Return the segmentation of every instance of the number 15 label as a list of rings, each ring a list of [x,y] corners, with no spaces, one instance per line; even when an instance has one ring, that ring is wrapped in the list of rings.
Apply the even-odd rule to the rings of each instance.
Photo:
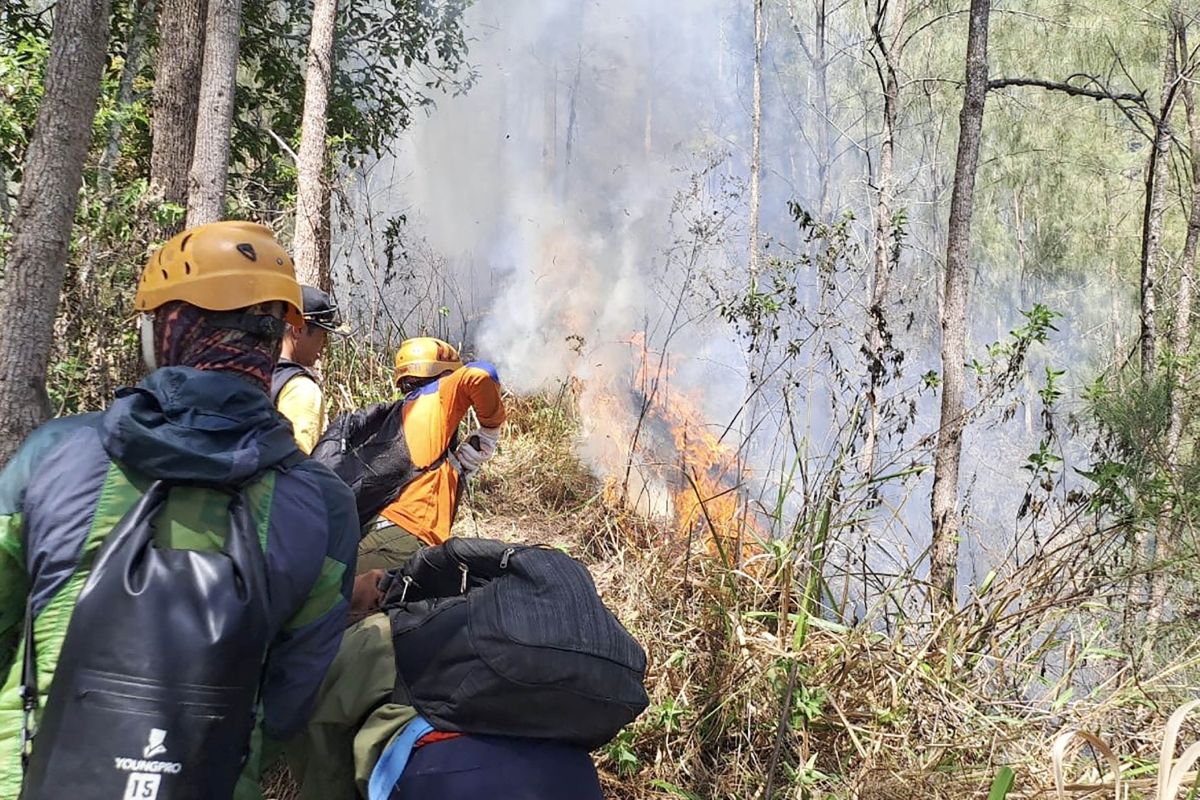
[[[159,790],[162,776],[158,773],[130,773],[123,800],[156,800]]]

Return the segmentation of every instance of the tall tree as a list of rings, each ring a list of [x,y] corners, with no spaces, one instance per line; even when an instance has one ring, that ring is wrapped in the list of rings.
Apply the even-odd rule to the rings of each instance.
[[[879,391],[885,377],[885,363],[887,332],[885,309],[890,278],[899,256],[894,216],[895,185],[894,162],[900,99],[900,66],[903,48],[902,34],[907,14],[907,0],[895,0],[895,4],[883,0],[877,4],[872,27],[873,42],[872,55],[882,91],[883,107],[879,166],[875,179],[877,197],[872,284],[868,312],[867,350],[868,372],[866,429],[860,463],[863,473],[869,478],[874,471],[879,429]],[[887,32],[883,30],[887,18]]]
[[[931,509],[932,532],[930,570],[933,602],[940,605],[952,605],[955,588],[960,520],[958,505],[958,489],[964,419],[965,345],[966,341],[967,263],[970,254],[972,209],[988,80],[987,47],[989,27],[990,0],[971,0],[966,58],[966,85],[960,117],[960,129],[948,225],[941,326],[942,391],[939,429],[936,446]]]
[[[759,269],[759,248],[761,160],[762,108],[762,61],[763,39],[763,0],[754,0],[753,84],[752,115],[752,138],[750,172],[750,188],[749,275],[751,290],[756,292]]]
[[[1178,264],[1174,314],[1169,340],[1169,368],[1168,421],[1164,450],[1165,470],[1169,485],[1168,500],[1158,519],[1156,535],[1156,556],[1161,561],[1168,560],[1176,550],[1175,531],[1179,523],[1174,495],[1179,490],[1181,475],[1180,451],[1184,420],[1185,399],[1191,387],[1191,372],[1188,355],[1191,343],[1191,324],[1197,251],[1200,244],[1200,125],[1191,81],[1195,63],[1189,63],[1186,23],[1177,3],[1172,10],[1170,22],[1178,52],[1176,59],[1189,136],[1191,202],[1183,250]],[[1163,619],[1166,609],[1168,577],[1165,567],[1151,572],[1150,601],[1147,613],[1148,628],[1153,628]],[[1147,638],[1149,643],[1155,638],[1152,629]]]
[[[64,276],[73,222],[106,56],[110,17],[110,0],[61,0],[56,4],[42,101],[24,161],[23,180],[12,224],[12,237],[0,295],[5,298],[5,310],[0,320],[0,432],[0,465],[5,464],[27,434],[49,414],[45,385],[56,311]]]
[[[241,0],[209,0],[205,28],[204,56],[200,87],[196,135],[188,184],[187,227],[218,221],[223,216],[231,145],[230,131],[233,116],[238,59]]]
[[[328,180],[327,113],[334,54],[334,42],[338,2],[334,0],[316,0],[313,9],[312,25],[307,58],[305,92],[298,160],[296,223],[293,247],[297,276],[301,282],[329,290],[330,270],[328,248],[328,211],[330,188]]]
[[[1147,376],[1154,370],[1157,339],[1157,298],[1162,242],[1170,152],[1173,135],[1170,123],[1180,85],[1176,46],[1176,36],[1172,23],[1167,20],[1167,46],[1164,52],[1162,98],[1154,129],[1154,138],[1146,173],[1141,262],[1141,297],[1139,346],[1142,376]],[[1172,13],[1179,13],[1177,2]]]
[[[136,0],[133,7],[117,96],[117,113],[111,123],[107,143],[99,161],[99,186],[103,192],[110,186],[114,168],[119,155],[122,135],[126,122],[124,112],[132,105],[134,80],[140,69],[142,54],[145,43],[148,20],[152,13],[154,0]]]
[[[195,142],[205,37],[206,0],[161,0],[159,18],[159,42],[153,96],[152,133],[150,164],[150,186],[164,201],[183,206],[187,205],[188,179]]]

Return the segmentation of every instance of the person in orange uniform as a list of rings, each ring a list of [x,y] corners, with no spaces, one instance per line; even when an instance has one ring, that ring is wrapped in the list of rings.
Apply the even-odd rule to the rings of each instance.
[[[399,567],[423,545],[437,545],[449,538],[464,480],[494,454],[505,414],[497,371],[491,363],[479,361],[464,364],[456,350],[447,343],[429,336],[404,340],[396,354],[394,382],[404,397],[403,424],[405,439],[417,475],[394,502],[387,506],[370,526],[359,549],[359,572]],[[480,425],[455,446],[455,433],[470,408],[474,408]]]

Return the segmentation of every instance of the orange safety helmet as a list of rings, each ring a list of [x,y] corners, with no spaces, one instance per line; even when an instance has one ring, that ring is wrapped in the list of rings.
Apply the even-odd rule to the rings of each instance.
[[[396,354],[394,376],[393,380],[395,385],[399,385],[401,380],[406,377],[425,378],[435,378],[464,366],[456,349],[444,341],[430,337],[419,337],[405,340],[400,346]]]
[[[135,299],[135,308],[142,312],[149,312],[170,301],[182,301],[210,311],[230,311],[273,301],[281,301],[287,304],[286,321],[298,328],[304,325],[301,288],[296,280],[293,259],[276,240],[271,230],[263,225],[242,221],[221,221],[191,228],[171,238],[151,256],[140,278]]]

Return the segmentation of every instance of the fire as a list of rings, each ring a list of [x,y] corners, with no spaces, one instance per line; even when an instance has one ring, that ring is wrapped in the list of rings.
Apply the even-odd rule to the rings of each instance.
[[[721,439],[719,430],[709,425],[698,390],[682,388],[672,381],[681,357],[651,350],[644,334],[637,333],[613,340],[609,331],[628,330],[637,324],[633,309],[644,284],[623,280],[624,271],[597,269],[596,260],[603,251],[565,225],[551,226],[530,245],[527,282],[541,296],[556,298],[554,304],[530,310],[531,322],[510,346],[510,355],[534,381],[569,371],[581,414],[580,454],[603,481],[606,501],[650,518],[671,519],[682,540],[703,544],[709,553],[732,565],[743,562],[752,542],[763,534],[746,508],[743,486],[749,476],[734,447]],[[546,331],[571,332],[563,338],[545,336]],[[636,276],[636,264],[625,268]]]
[[[675,370],[668,359],[648,348],[643,334],[630,335],[627,343],[635,367],[625,402],[611,382],[603,386],[589,385],[581,403],[592,435],[601,430],[614,443],[624,443],[624,450],[611,449],[605,462],[605,500],[653,515],[671,518],[679,536],[702,543],[709,554],[733,566],[751,556],[756,538],[764,535],[747,508],[740,487],[751,475],[739,461],[737,450],[725,442],[706,421],[697,389],[682,390],[670,384]]]

